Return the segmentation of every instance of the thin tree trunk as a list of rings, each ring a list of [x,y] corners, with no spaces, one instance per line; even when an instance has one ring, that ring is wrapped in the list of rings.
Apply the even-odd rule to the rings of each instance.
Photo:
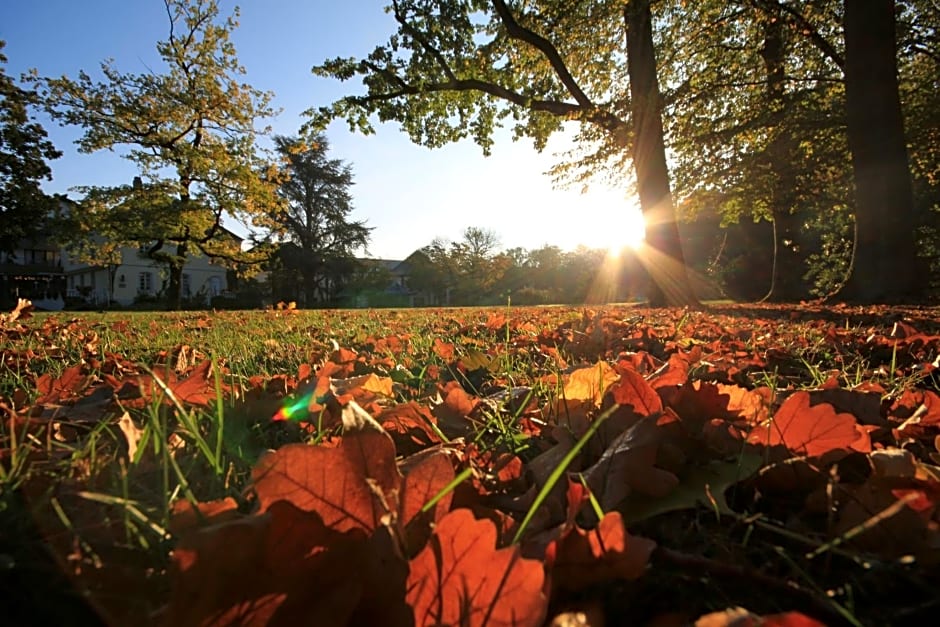
[[[922,281],[916,270],[913,230],[913,195],[898,87],[895,32],[895,0],[844,0],[845,71],[848,142],[851,151],[856,193],[856,221],[857,235],[852,274],[837,297],[857,302],[903,302],[914,297]]]
[[[627,58],[635,133],[633,155],[640,206],[646,222],[646,252],[641,255],[651,279],[649,298],[650,306],[698,306],[698,301],[690,286],[683,255],[671,192],[665,153],[660,94],[657,77],[655,53],[652,36],[652,20],[649,0],[631,0],[625,8],[625,19],[627,30]]]
[[[770,210],[774,225],[773,270],[770,288],[764,300],[781,301],[798,301],[809,296],[801,275],[806,261],[799,251],[800,219],[795,213],[798,209],[794,205],[792,159],[793,138],[790,132],[781,128],[786,115],[785,70],[784,64],[786,44],[782,11],[778,8],[764,15],[762,23],[764,38],[764,44],[760,52],[764,63],[767,83],[766,94],[771,117],[770,131],[774,134],[766,153],[770,177]]]
[[[181,296],[182,288],[182,278],[185,261],[188,251],[188,246],[184,243],[179,243],[177,247],[175,258],[169,263],[169,282],[166,295],[167,303],[167,308],[172,311],[180,310],[182,306]]]

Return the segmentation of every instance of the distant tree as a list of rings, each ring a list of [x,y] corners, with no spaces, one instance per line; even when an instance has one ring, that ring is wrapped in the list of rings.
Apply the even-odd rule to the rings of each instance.
[[[497,256],[500,240],[494,231],[477,227],[466,227],[461,240],[451,243],[449,252],[450,258],[449,264],[456,280],[454,287],[455,304],[484,304],[495,299],[494,291],[511,263],[510,259]]]
[[[316,112],[314,122],[321,125],[336,117],[345,118],[353,128],[372,133],[370,116],[375,113],[381,121],[398,120],[414,142],[433,147],[470,136],[489,154],[495,128],[511,117],[516,137],[531,136],[537,148],[543,148],[549,136],[570,121],[581,122],[583,142],[599,146],[602,156],[623,162],[624,153],[632,157],[641,207],[647,219],[647,244],[657,253],[649,268],[657,285],[649,294],[654,305],[696,303],[685,272],[666,166],[649,0],[638,0],[630,3],[597,1],[574,3],[557,0],[521,3],[492,0],[485,2],[426,2],[414,0],[393,0],[390,8],[399,30],[365,59],[332,58],[314,69],[319,74],[344,80],[360,75],[367,90],[366,94],[346,97]]]
[[[349,215],[353,209],[350,189],[354,182],[351,166],[340,159],[328,159],[329,143],[324,134],[318,134],[305,141],[295,137],[275,136],[275,145],[281,160],[278,174],[279,194],[284,202],[270,218],[278,224],[286,239],[298,247],[298,254],[285,261],[302,277],[305,298],[303,304],[308,306],[331,299],[335,292],[355,271],[355,252],[368,246],[371,229],[362,221],[351,220]]]
[[[238,11],[220,23],[217,0],[164,0],[169,22],[169,39],[157,43],[157,50],[166,67],[164,73],[123,74],[109,60],[101,65],[104,82],[98,82],[82,71],[77,78],[37,78],[46,107],[53,119],[85,129],[77,143],[82,153],[128,146],[125,157],[139,166],[144,180],[135,185],[86,188],[87,198],[80,216],[90,232],[105,224],[120,241],[144,246],[148,257],[168,267],[167,305],[174,310],[180,306],[183,266],[193,253],[234,263],[261,261],[242,249],[222,226],[223,216],[229,215],[252,227],[277,228],[269,219],[278,200],[271,177],[263,176],[267,167],[257,151],[255,123],[274,114],[269,105],[271,95],[238,81],[244,72],[229,36],[236,27]]]
[[[10,252],[15,249],[20,239],[36,236],[55,206],[56,200],[41,192],[40,183],[43,179],[51,179],[51,171],[46,162],[62,155],[47,138],[46,132],[40,124],[32,120],[28,108],[38,104],[37,93],[21,88],[5,72],[3,65],[8,59],[0,52],[0,251]],[[6,42],[0,41],[1,52]]]

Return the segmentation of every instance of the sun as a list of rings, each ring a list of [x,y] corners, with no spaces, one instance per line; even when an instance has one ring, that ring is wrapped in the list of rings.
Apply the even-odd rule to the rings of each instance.
[[[607,193],[609,194],[596,194],[595,207],[596,214],[599,219],[590,245],[597,248],[602,248],[612,255],[617,255],[625,249],[637,250],[645,243],[646,227],[644,218],[638,206],[633,202],[619,194]]]

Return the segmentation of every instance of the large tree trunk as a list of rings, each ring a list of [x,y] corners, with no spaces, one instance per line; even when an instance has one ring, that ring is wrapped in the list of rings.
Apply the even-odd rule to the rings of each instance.
[[[641,256],[651,279],[649,298],[650,306],[668,306],[699,305],[690,285],[682,251],[671,192],[665,153],[660,94],[658,83],[652,33],[650,0],[630,0],[625,10],[627,33],[627,58],[635,136],[633,150],[633,156],[640,206],[646,222],[646,247]]]
[[[856,243],[852,273],[838,297],[857,302],[902,302],[916,296],[920,281],[915,268],[912,186],[898,88],[895,31],[895,0],[844,0],[845,73],[848,143],[851,151],[856,191]]]

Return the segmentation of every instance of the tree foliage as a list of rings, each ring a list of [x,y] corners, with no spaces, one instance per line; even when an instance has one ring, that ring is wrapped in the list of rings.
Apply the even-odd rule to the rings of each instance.
[[[353,208],[351,190],[354,180],[351,166],[340,159],[328,159],[329,144],[325,135],[317,134],[306,141],[296,137],[275,136],[275,146],[280,158],[280,166],[277,174],[279,195],[284,201],[276,212],[271,215],[271,220],[280,226],[285,238],[296,247],[285,251],[280,260],[285,271],[297,273],[302,277],[304,292],[301,302],[307,305],[332,300],[340,287],[355,268],[355,252],[368,246],[371,229],[365,222],[349,219]]]
[[[43,193],[40,187],[41,180],[51,179],[51,171],[47,163],[62,155],[47,138],[46,132],[40,124],[32,119],[28,107],[38,105],[36,92],[19,87],[4,71],[6,57],[0,53],[0,251],[12,252],[21,239],[36,236],[54,207],[55,201]],[[4,48],[4,42],[0,41],[0,51]]]
[[[583,136],[599,145],[601,156],[622,159],[624,151],[630,153],[636,170],[641,207],[647,218],[647,239],[660,258],[648,265],[656,285],[656,303],[688,304],[696,302],[688,287],[665,164],[649,2],[630,3],[628,11],[621,2],[603,0],[574,4],[552,0],[520,4],[499,0],[446,3],[394,0],[390,8],[399,30],[364,59],[334,58],[314,68],[315,73],[344,80],[359,76],[368,91],[363,95],[349,96],[311,113],[316,126],[338,117],[346,119],[353,129],[373,133],[372,115],[383,121],[396,120],[414,142],[432,147],[470,137],[489,154],[496,128],[509,124],[515,137],[529,136],[539,150],[545,147],[548,137],[570,121],[591,127]]]
[[[256,129],[256,122],[272,115],[270,95],[240,81],[243,70],[229,36],[237,26],[238,11],[220,22],[217,0],[164,0],[169,21],[169,37],[156,45],[165,70],[138,74],[122,73],[109,60],[101,64],[101,82],[83,71],[75,79],[66,77],[38,79],[47,108],[55,120],[84,129],[78,145],[82,153],[125,148],[124,156],[141,168],[141,184],[85,188],[86,200],[77,216],[87,231],[106,231],[123,242],[146,245],[148,257],[166,265],[169,274],[168,303],[173,308],[180,306],[182,267],[193,253],[230,261],[253,261],[223,227],[223,217],[231,216],[249,226],[274,228],[268,218],[277,202],[274,185],[262,174],[266,167],[256,148],[257,137],[265,129]]]

